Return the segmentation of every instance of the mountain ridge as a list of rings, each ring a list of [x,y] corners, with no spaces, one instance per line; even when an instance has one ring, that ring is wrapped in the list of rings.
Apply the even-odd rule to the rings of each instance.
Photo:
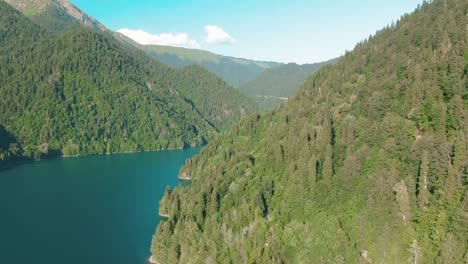
[[[29,17],[35,22],[54,31],[60,31],[74,27],[83,26],[103,31],[107,31],[106,27],[94,18],[89,16],[84,12],[68,0],[3,0]]]
[[[465,19],[468,8],[466,0],[426,1],[411,14],[402,16],[399,21],[358,44],[334,64],[326,66],[308,78],[295,97],[274,110],[246,117],[227,133],[219,135],[181,169],[180,174],[192,179],[190,186],[167,190],[160,204],[160,209],[171,217],[159,223],[151,246],[152,258],[164,263],[440,263],[466,263],[468,259],[468,158],[467,144],[468,124],[468,95],[467,84],[468,60]]]
[[[157,45],[138,45],[139,48],[143,50],[149,55],[155,59],[174,67],[183,67],[191,65],[200,65],[215,73],[233,87],[237,87],[258,75],[266,69],[279,66],[283,64],[276,62],[258,61],[240,58],[225,56],[203,50]]]
[[[3,148],[0,152],[1,163],[16,159],[37,159],[51,155],[81,155],[175,148],[203,144],[217,132],[225,129],[244,115],[256,109],[254,103],[213,74],[197,66],[183,70],[173,69],[147,56],[144,52],[116,40],[112,32],[99,30],[89,27],[70,27],[56,32],[40,26],[2,1],[0,5],[1,16],[0,20],[2,53],[0,71],[1,108],[0,123],[1,129],[6,131],[3,135],[11,134],[3,144]],[[225,101],[217,100],[222,95]]]
[[[118,31],[111,31],[98,21],[81,10],[68,0],[7,0],[7,2],[27,16],[39,25],[54,33],[58,33],[71,28],[85,27],[94,29],[112,34],[117,40],[130,47],[135,47],[144,51],[153,58],[170,66],[178,68],[194,65],[198,65],[205,68],[221,77],[226,82],[234,87],[241,88],[244,94],[251,95],[247,88],[251,85],[259,82],[259,78],[265,83],[265,76],[264,71],[279,67],[288,68],[287,64],[269,61],[259,61],[220,55],[205,50],[191,49],[177,47],[154,45],[141,45]],[[303,65],[296,68],[295,72],[290,69],[287,71],[296,78],[290,77],[286,79],[291,81],[284,81],[275,83],[275,87],[284,87],[285,92],[292,89],[296,91],[301,83],[305,80],[305,76],[300,76],[303,69],[307,69],[308,65]],[[254,101],[263,105],[268,109],[280,102],[285,100],[269,97],[260,98],[253,96]],[[274,77],[270,79],[278,79],[273,72]],[[271,80],[266,82],[271,84]]]
[[[269,109],[283,103],[287,102],[287,99],[295,95],[301,86],[309,76],[324,66],[330,64],[334,64],[338,59],[333,59],[328,61],[311,64],[305,64],[299,65],[294,63],[290,63],[273,68],[267,69],[256,77],[239,87],[239,90],[245,94],[255,99],[256,102],[265,109]]]

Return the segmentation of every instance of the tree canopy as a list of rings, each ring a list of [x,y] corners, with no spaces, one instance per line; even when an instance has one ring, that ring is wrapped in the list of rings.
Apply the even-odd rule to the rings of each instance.
[[[150,58],[143,52],[120,43],[109,32],[81,27],[60,31],[51,31],[36,24],[2,1],[0,5],[0,109],[0,129],[6,131],[0,135],[12,135],[1,139],[9,144],[2,144],[0,161],[26,158],[35,159],[51,155],[80,155],[178,148],[202,144],[213,137],[216,132],[223,130],[239,120],[244,114],[254,112],[257,108],[253,102],[212,74],[201,68],[173,69]]]
[[[326,66],[308,78],[296,96],[277,109],[258,115],[250,115],[229,131],[218,136],[181,169],[181,174],[190,175],[192,182],[189,187],[179,187],[167,191],[162,204],[170,218],[158,225],[152,244],[152,254],[160,263],[443,263],[466,263],[468,259],[468,193],[467,143],[468,121],[468,60],[466,32],[467,1],[461,0],[423,2],[415,11],[360,43],[332,66]]]

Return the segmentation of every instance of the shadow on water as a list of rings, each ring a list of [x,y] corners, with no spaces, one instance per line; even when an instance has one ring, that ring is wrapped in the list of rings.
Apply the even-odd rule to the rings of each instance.
[[[5,126],[0,125],[0,149],[2,149],[7,150],[10,146],[11,143],[16,143],[17,141],[16,137],[15,137],[9,132],[3,127]]]

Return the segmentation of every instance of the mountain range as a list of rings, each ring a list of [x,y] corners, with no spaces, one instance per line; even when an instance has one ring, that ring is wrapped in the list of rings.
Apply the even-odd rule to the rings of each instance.
[[[243,84],[253,79],[265,70],[283,65],[281,64],[283,63],[258,61],[224,56],[202,50],[156,45],[139,45],[139,48],[145,51],[149,55],[157,60],[174,67],[182,67],[190,65],[199,65],[218,75],[229,84],[234,87],[238,87]]]
[[[159,222],[151,244],[151,260],[159,263],[468,263],[468,59],[466,22],[468,7],[467,0],[441,0],[425,1],[414,11],[362,41],[340,58],[319,64],[303,65],[262,62],[227,57],[203,51],[159,46],[143,46],[120,34],[110,30],[67,0],[7,0],[0,3],[0,168],[22,161],[58,156],[70,156],[181,148],[206,144],[199,154],[187,160],[178,177],[191,183],[167,189],[160,202],[159,213],[166,218]],[[254,100],[271,110],[261,112]]]
[[[156,45],[141,45],[121,33],[109,30],[97,20],[91,17],[67,0],[5,0],[10,4],[38,24],[54,32],[60,32],[67,29],[82,27],[90,28],[109,33],[116,39],[128,46],[139,48],[158,61],[173,67],[180,68],[193,65],[198,65],[217,75],[227,83],[236,88],[240,88],[241,92],[250,97],[260,105],[262,109],[269,109],[285,102],[286,98],[294,95],[308,75],[330,62],[302,65],[260,61],[224,56],[202,50]]]
[[[256,111],[256,105],[237,90],[231,87],[215,75],[196,65],[181,69],[174,69],[152,59],[143,52],[116,39],[114,33],[104,28],[100,23],[84,14],[67,1],[44,1],[18,1],[14,3],[28,18],[4,2],[0,1],[0,45],[1,49],[0,64],[0,126],[3,134],[9,136],[4,140],[0,156],[2,163],[17,159],[37,159],[51,155],[79,155],[176,148],[202,144],[213,137],[216,132],[223,130],[235,123],[244,115]]]
[[[203,67],[216,74],[229,84],[237,88],[246,95],[252,98],[260,105],[262,109],[270,109],[285,102],[288,97],[292,97],[307,78],[311,74],[325,65],[334,63],[336,59],[325,62],[299,65],[294,63],[290,63],[286,64],[282,63],[258,61],[224,56],[202,50],[156,45],[144,45],[136,44],[137,47],[143,50],[149,55],[157,60],[174,67],[184,67],[190,65],[198,65]]]

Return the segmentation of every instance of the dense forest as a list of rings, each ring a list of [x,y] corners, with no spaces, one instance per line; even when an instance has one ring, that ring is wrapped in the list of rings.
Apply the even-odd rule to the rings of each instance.
[[[273,62],[266,62],[230,57],[224,56],[201,50],[155,45],[138,45],[138,47],[146,52],[150,56],[163,63],[176,67],[183,67],[193,65],[199,65],[216,74],[222,78],[225,82],[234,87],[238,87],[247,82],[253,79],[266,70],[272,68],[282,65],[281,63]]]
[[[15,159],[37,159],[50,155],[63,155],[67,156],[176,148],[201,144],[212,138],[215,133],[235,124],[244,114],[256,111],[255,104],[235,89],[229,86],[213,74],[197,66],[181,70],[173,69],[154,60],[141,51],[122,44],[108,32],[85,27],[74,27],[61,31],[37,25],[4,2],[0,1],[0,117],[0,165]]]
[[[287,101],[285,98],[295,95],[308,76],[325,65],[334,63],[336,59],[325,62],[319,63],[299,65],[294,63],[284,64],[273,62],[263,62],[223,56],[202,50],[174,47],[154,45],[146,45],[132,44],[144,51],[150,56],[162,62],[174,67],[181,68],[189,66],[198,65],[203,67],[219,76],[226,82],[234,87],[238,88],[245,95],[250,97],[263,109],[269,109],[274,107]]]
[[[422,3],[412,14],[406,14],[396,22],[363,41],[337,61],[336,65],[324,67],[309,78],[296,96],[275,110],[245,118],[228,132],[219,135],[195,157],[189,160],[179,173],[186,178],[191,178],[191,186],[167,190],[161,202],[161,213],[170,216],[158,225],[151,248],[154,259],[161,263],[468,263],[468,158],[467,154],[468,112],[468,57],[466,27],[468,2],[464,0],[440,0]]]
[[[266,109],[271,108],[283,103],[287,102],[287,98],[294,96],[302,85],[310,75],[318,70],[323,66],[336,62],[336,59],[325,62],[299,65],[294,63],[291,63],[268,69],[263,72],[253,79],[244,84],[239,87],[239,90],[245,94],[251,97],[261,106]]]

